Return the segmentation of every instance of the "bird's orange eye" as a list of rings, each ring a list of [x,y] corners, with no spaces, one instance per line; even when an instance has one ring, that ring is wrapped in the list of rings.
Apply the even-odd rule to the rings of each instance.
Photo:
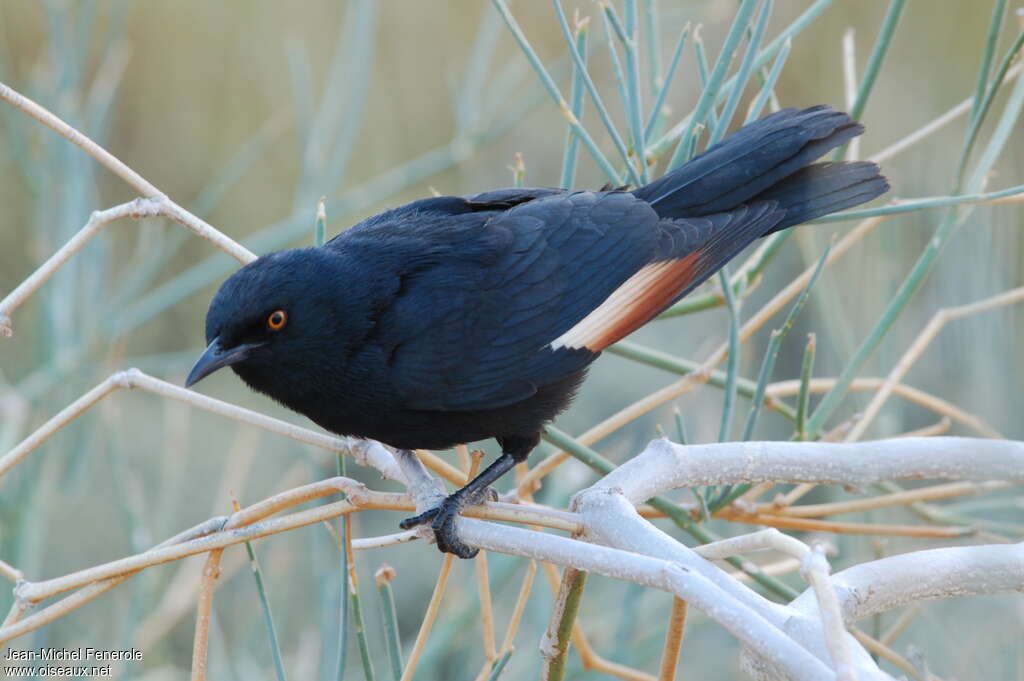
[[[287,316],[284,310],[277,310],[272,312],[267,319],[267,326],[272,330],[276,331],[282,329],[285,325],[287,321]]]

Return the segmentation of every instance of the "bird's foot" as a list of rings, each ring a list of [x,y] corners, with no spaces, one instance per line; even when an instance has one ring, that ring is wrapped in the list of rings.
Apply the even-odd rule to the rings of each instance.
[[[436,544],[442,552],[451,553],[463,559],[473,558],[479,550],[469,546],[460,540],[455,529],[455,521],[462,509],[482,502],[487,498],[496,499],[497,495],[493,488],[487,487],[479,495],[465,495],[458,492],[449,496],[437,506],[413,517],[407,518],[400,522],[400,528],[406,530],[423,524],[430,523],[435,535]]]

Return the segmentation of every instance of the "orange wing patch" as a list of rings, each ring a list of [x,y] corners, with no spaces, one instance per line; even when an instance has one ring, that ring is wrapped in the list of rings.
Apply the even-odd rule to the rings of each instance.
[[[585,348],[593,352],[598,352],[628,335],[662,311],[686,286],[693,278],[696,265],[700,258],[700,250],[679,259],[652,263],[640,269],[615,290],[596,308],[583,319],[548,345],[554,350],[561,348],[580,349]]]

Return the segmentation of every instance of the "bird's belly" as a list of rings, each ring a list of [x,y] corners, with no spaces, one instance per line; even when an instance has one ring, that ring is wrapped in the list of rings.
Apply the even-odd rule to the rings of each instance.
[[[541,388],[531,398],[509,405],[487,409],[456,411],[409,409],[396,402],[385,399],[352,399],[329,405],[321,403],[314,408],[298,409],[323,428],[336,434],[369,438],[403,449],[446,449],[458,445],[498,437],[534,435],[568,405],[583,376],[583,370],[561,381]]]
[[[506,434],[539,430],[543,423],[543,419],[526,422],[517,417],[517,410],[506,408],[497,410],[477,411],[433,411],[397,409],[385,410],[368,409],[361,413],[353,413],[348,410],[319,415],[312,420],[325,429],[337,434],[373,439],[401,449],[446,449],[462,444],[479,441]]]

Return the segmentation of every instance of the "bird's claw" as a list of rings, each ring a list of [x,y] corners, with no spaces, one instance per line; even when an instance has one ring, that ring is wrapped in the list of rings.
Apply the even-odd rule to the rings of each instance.
[[[399,527],[404,530],[408,530],[421,525],[431,522],[437,515],[440,508],[440,505],[438,506],[418,515],[404,519],[399,523]]]
[[[437,546],[442,552],[451,553],[462,559],[474,558],[478,554],[478,549],[468,546],[459,539],[455,526],[455,521],[458,516],[461,504],[449,497],[439,506],[431,524],[435,537]]]
[[[455,527],[455,521],[460,511],[466,504],[465,499],[453,494],[445,499],[436,507],[415,516],[400,521],[400,527],[406,530],[429,522],[434,532],[437,546],[442,552],[454,554],[460,558],[467,559],[472,558],[477,555],[478,549],[468,546],[459,539]]]

